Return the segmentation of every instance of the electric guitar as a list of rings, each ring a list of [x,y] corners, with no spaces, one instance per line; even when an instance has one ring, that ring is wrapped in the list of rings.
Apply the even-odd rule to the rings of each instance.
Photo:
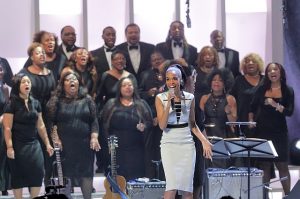
[[[111,171],[111,178],[108,179],[108,176],[104,181],[104,185],[106,192],[103,198],[104,199],[122,199],[121,195],[118,192],[118,190],[115,190],[112,185],[109,181],[113,181],[111,182],[118,186],[119,190],[123,192],[124,196],[126,192],[126,181],[124,177],[122,176],[117,175],[116,153],[116,149],[118,146],[117,141],[117,137],[113,135],[108,138],[108,140],[111,158],[111,167],[110,165]]]
[[[69,199],[72,199],[71,192],[71,180],[68,178],[63,177],[62,165],[61,162],[60,149],[58,143],[57,143],[54,135],[57,135],[57,127],[55,124],[52,129],[51,137],[53,141],[54,149],[56,160],[57,174],[57,178],[51,178],[50,181],[50,185],[46,187],[46,193],[64,195]]]

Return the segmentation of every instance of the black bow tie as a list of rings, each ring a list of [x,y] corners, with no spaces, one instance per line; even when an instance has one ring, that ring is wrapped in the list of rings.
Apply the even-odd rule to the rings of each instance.
[[[217,52],[219,52],[224,53],[225,51],[225,49],[223,47],[222,49],[218,49]]]
[[[173,45],[174,47],[179,46],[177,47],[182,47],[182,42],[174,42]]]
[[[73,52],[75,50],[75,46],[74,45],[72,46],[67,46],[66,49],[67,52]]]
[[[138,50],[138,46],[136,45],[131,45],[133,46],[129,46],[129,50],[133,50],[134,49]]]
[[[116,50],[116,48],[114,47],[112,48],[105,48],[106,50],[106,52],[112,52]]]

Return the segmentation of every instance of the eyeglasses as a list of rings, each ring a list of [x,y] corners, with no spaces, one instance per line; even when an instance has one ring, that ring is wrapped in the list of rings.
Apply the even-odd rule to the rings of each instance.
[[[66,78],[63,80],[67,82],[74,81],[78,81],[77,77],[75,76],[71,76]]]

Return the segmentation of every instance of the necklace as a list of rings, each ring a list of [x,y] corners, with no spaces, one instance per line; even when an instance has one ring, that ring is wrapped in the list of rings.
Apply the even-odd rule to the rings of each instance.
[[[124,99],[120,102],[125,106],[131,106],[133,104],[133,100],[124,100]]]
[[[218,96],[213,93],[211,93],[212,98],[211,103],[212,101],[212,108],[214,112],[216,112],[219,104],[221,103],[224,95],[218,95]]]
[[[281,89],[281,86],[277,86],[279,87],[272,87],[270,88],[274,90]]]

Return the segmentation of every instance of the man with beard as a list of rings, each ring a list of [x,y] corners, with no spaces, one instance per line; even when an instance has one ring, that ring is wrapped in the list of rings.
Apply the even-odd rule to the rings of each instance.
[[[58,52],[66,56],[67,60],[69,60],[73,52],[78,48],[75,44],[76,40],[76,35],[74,27],[67,25],[68,26],[64,26],[61,30],[61,37],[62,43],[59,47]]]

